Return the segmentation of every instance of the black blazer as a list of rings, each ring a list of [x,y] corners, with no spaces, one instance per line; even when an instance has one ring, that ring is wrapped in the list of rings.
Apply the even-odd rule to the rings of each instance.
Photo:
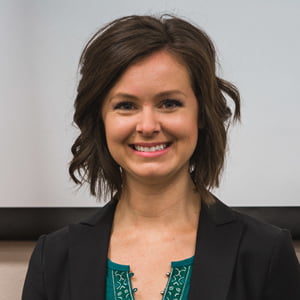
[[[211,206],[202,205],[189,296],[189,300],[300,300],[300,270],[290,236],[288,232],[233,211],[218,200]],[[24,286],[22,300],[105,300],[106,261],[111,229],[116,203],[112,202],[100,209],[98,213],[85,221],[41,237],[38,242],[31,258]]]

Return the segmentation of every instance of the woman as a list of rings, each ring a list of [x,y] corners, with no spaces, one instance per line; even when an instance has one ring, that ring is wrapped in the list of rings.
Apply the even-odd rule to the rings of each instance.
[[[209,192],[211,188],[218,186],[226,149],[227,131],[231,115],[224,93],[234,101],[233,120],[239,119],[240,113],[239,93],[233,85],[217,77],[215,73],[215,50],[213,44],[204,32],[184,20],[174,17],[129,16],[114,21],[96,33],[84,49],[81,59],[81,78],[76,99],[74,120],[81,131],[72,148],[73,158],[69,168],[72,179],[78,184],[89,183],[92,194],[112,199],[96,215],[84,221],[40,238],[31,259],[23,293],[23,300],[135,299],[140,300],[155,299],[261,300],[273,299],[300,300],[300,278],[299,267],[289,234],[284,230],[265,224],[231,210]]]

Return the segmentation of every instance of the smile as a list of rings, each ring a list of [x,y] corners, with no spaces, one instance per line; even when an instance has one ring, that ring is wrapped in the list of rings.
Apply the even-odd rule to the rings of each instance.
[[[135,144],[131,144],[130,147],[136,151],[143,152],[152,152],[161,151],[165,149],[170,146],[171,143],[163,143],[161,144],[154,145],[148,146]]]

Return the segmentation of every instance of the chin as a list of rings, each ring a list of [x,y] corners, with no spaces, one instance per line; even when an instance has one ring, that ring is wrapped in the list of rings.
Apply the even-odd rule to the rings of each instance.
[[[174,170],[143,170],[143,172],[137,172],[133,174],[132,175],[140,180],[145,180],[146,183],[151,184],[157,183],[161,184],[162,183],[169,178],[173,178],[172,177],[177,175],[180,172],[174,172]]]
[[[161,179],[166,177],[170,174],[166,172],[155,172],[147,171],[149,172],[145,172],[137,174],[134,176],[141,178],[141,179],[143,178],[156,180],[154,179],[160,179],[161,181]]]

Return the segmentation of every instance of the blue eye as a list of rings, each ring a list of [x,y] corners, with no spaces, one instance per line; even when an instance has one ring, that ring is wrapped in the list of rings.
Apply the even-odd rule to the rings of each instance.
[[[178,107],[182,107],[183,105],[183,103],[181,101],[173,99],[165,99],[167,100],[163,100],[160,104],[160,107],[166,109],[173,109]]]
[[[113,108],[115,109],[113,110],[131,110],[135,109],[135,107],[133,103],[125,101],[121,102],[120,102],[116,104]]]

